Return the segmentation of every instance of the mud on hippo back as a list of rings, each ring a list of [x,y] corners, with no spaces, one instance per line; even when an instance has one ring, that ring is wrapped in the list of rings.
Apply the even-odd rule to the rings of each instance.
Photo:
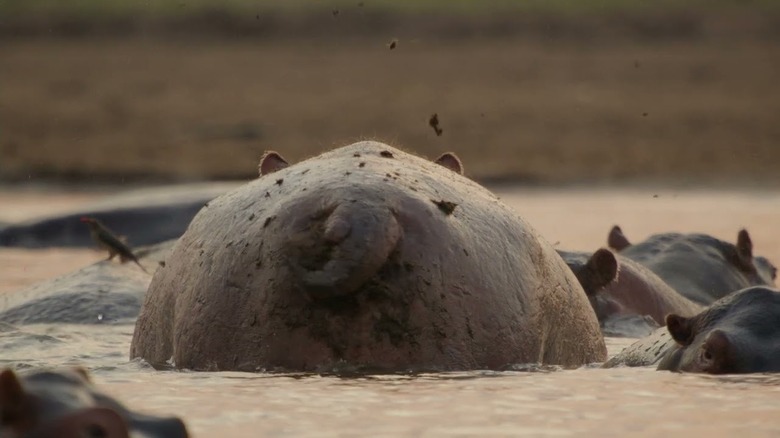
[[[608,235],[608,244],[622,255],[647,267],[683,296],[699,304],[707,305],[731,292],[755,285],[765,285],[774,286],[777,272],[776,267],[764,257],[754,257],[752,240],[745,229],[739,231],[736,245],[704,234],[692,234],[666,233],[653,235],[641,243],[631,245],[619,226],[614,226]]]
[[[340,365],[378,371],[496,369],[512,364],[538,362],[573,366],[604,360],[606,351],[598,323],[577,280],[547,242],[490,192],[461,175],[462,166],[454,155],[445,154],[434,163],[377,142],[366,141],[343,147],[290,166],[276,153],[268,153],[259,166],[264,176],[213,201],[199,213],[176,245],[165,266],[155,273],[139,317],[131,346],[131,357],[142,357],[157,367],[173,362],[176,367],[203,370],[286,370],[327,372]]]
[[[110,397],[98,391],[91,382],[87,373],[83,368],[58,370],[40,370],[20,375],[9,369],[0,372],[0,436],[10,438],[126,438],[130,437],[161,438],[188,438],[188,433],[182,421],[174,417],[156,417],[132,412]]]
[[[640,337],[648,334],[657,327],[665,324],[665,316],[670,313],[692,316],[701,310],[701,306],[692,302],[675,291],[650,270],[631,260],[614,253],[606,248],[601,248],[593,253],[556,250],[573,272],[585,291],[601,325],[603,333],[608,336],[619,336]]]

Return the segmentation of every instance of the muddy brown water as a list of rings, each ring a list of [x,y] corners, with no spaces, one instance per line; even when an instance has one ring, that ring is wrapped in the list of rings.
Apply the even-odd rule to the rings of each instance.
[[[135,409],[161,414],[175,414],[183,417],[194,437],[357,436],[658,436],[665,434],[717,437],[743,436],[758,437],[780,436],[780,373],[733,376],[682,375],[643,368],[556,370],[550,367],[528,371],[450,373],[339,378],[308,375],[273,375],[260,373],[155,371],[141,362],[127,360],[133,326],[33,325],[21,328],[31,335],[1,342],[0,365],[24,369],[42,366],[81,365],[91,369],[97,384]],[[618,222],[632,239],[639,240],[652,233],[671,230],[707,232],[725,239],[735,239],[738,228],[747,227],[753,237],[755,252],[780,262],[780,235],[776,230],[780,217],[780,192],[739,192],[587,189],[535,190],[503,187],[495,190],[552,243],[561,248],[592,250],[603,244],[609,227]],[[0,292],[6,293],[99,260],[103,255],[90,250],[28,250],[0,249]],[[1,192],[0,197],[11,208],[0,210],[0,221],[18,220],[48,211],[73,207],[93,199],[93,195]],[[607,338],[610,355],[617,353],[634,339]]]

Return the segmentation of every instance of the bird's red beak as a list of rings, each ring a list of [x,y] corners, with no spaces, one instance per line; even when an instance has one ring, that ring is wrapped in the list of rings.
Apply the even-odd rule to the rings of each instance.
[[[81,217],[80,220],[82,222],[91,222],[92,220],[91,218],[87,217]]]

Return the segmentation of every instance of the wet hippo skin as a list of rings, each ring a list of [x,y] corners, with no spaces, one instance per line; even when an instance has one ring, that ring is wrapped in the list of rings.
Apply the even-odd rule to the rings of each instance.
[[[261,178],[214,200],[197,215],[168,258],[166,266],[156,271],[135,327],[130,357],[140,357],[157,367],[165,367],[171,358],[176,367],[198,370],[272,370],[327,371],[340,364],[381,371],[499,369],[510,364],[538,362],[574,366],[604,360],[607,352],[594,314],[577,279],[545,240],[489,191],[461,175],[462,166],[455,156],[446,154],[432,162],[370,140],[346,146],[290,166],[276,153],[268,153],[260,164]]]
[[[38,370],[20,375],[9,369],[0,372],[0,436],[7,438],[127,438],[131,437],[158,438],[188,438],[188,433],[183,422],[176,417],[158,417],[141,414],[131,411],[109,396],[98,391],[83,368],[56,370]]]
[[[665,370],[719,374],[771,372],[780,372],[780,291],[766,287],[756,286],[733,293],[717,301],[700,313],[690,318],[672,314],[667,317],[667,328],[675,343],[665,354],[658,365],[658,370]]]
[[[604,247],[592,253],[557,250],[559,254],[575,274],[586,293],[604,331],[611,336],[632,336],[649,334],[649,330],[665,324],[666,314],[673,313],[691,317],[703,308],[692,302],[675,291],[650,270],[632,260],[612,252]],[[649,324],[642,318],[631,318],[631,316],[645,316],[649,316],[656,324]],[[645,326],[644,332],[636,325]]]
[[[656,234],[637,244],[631,244],[619,226],[615,226],[609,233],[608,244],[619,252],[621,256],[631,259],[647,267],[683,296],[700,305],[708,305],[731,292],[755,285],[763,285],[774,286],[777,270],[773,264],[763,257],[754,257],[752,240],[746,230],[739,230],[736,245],[704,234],[690,234],[670,233]]]
[[[133,323],[138,314],[151,278],[150,272],[159,267],[164,261],[173,246],[174,240],[136,249],[136,254],[149,272],[145,272],[133,263],[120,263],[116,260],[99,262],[65,275],[38,283],[24,289],[7,294],[0,301],[0,323],[21,324],[56,323],[89,324],[122,323]]]
[[[692,317],[685,317],[673,314],[667,316],[667,326],[634,343],[606,362],[604,368],[620,366],[657,366],[657,370],[665,370],[717,374],[773,372],[780,372],[780,291],[763,286],[754,286],[727,295]]]

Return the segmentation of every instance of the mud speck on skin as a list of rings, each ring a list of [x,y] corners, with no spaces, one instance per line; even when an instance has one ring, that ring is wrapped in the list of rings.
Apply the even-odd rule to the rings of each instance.
[[[353,154],[353,157],[359,157],[357,158],[361,157],[361,154],[356,152],[356,153]]]
[[[380,154],[380,156],[387,158],[392,158],[394,157],[392,153],[389,151],[381,151]]]
[[[253,212],[248,218],[249,221],[251,221],[255,218],[255,214]]]
[[[392,39],[388,45],[389,50],[392,50],[396,48],[397,44],[397,40],[393,39],[393,41]]]
[[[158,262],[159,266],[164,268],[166,266],[166,262],[164,261],[160,261]]]
[[[439,125],[440,124],[437,113],[434,113],[429,119],[429,126],[431,126],[434,130],[437,136],[441,136],[443,132],[443,128],[442,130]]]
[[[266,191],[264,196],[267,198],[269,198],[271,196],[269,192],[267,191]]]
[[[263,225],[263,228],[267,227],[275,218],[275,216],[271,216],[267,218],[266,218]]]
[[[451,215],[456,207],[458,206],[458,204],[451,202],[442,200],[440,201],[432,200],[433,203],[436,204],[439,209],[443,212],[448,215]]]
[[[365,162],[360,162],[359,165],[360,168],[365,167],[366,162],[365,164]]]
[[[207,203],[204,203],[204,208],[209,206],[209,202],[205,202]]]
[[[279,179],[278,180],[277,179],[275,183],[277,183],[275,184],[281,186],[284,180],[283,179]]]

